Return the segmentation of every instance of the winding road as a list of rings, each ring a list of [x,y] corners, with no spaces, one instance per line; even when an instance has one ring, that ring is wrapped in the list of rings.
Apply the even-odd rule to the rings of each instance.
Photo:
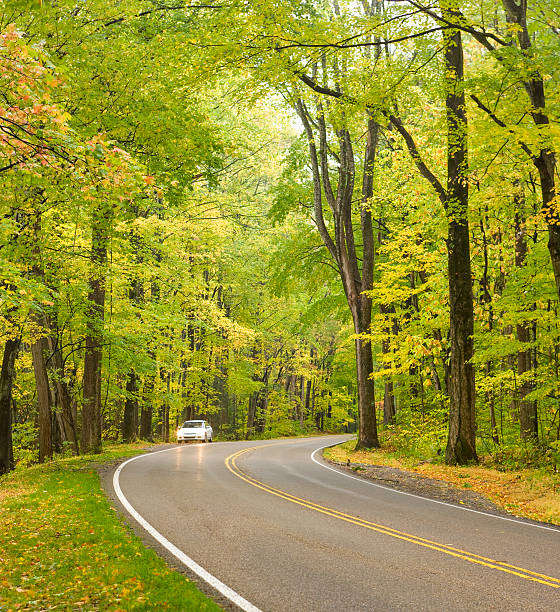
[[[320,448],[348,439],[344,436],[249,442],[229,442],[180,446],[136,457],[120,465],[112,480],[115,495],[136,524],[150,534],[147,539],[177,563],[183,564],[222,594],[219,602],[251,612],[310,611],[478,610],[519,611],[560,611],[560,528],[482,513],[392,490],[342,472],[321,460]]]

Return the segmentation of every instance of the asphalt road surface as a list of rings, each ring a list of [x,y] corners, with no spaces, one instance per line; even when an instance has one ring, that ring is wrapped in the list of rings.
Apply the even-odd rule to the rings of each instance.
[[[141,456],[121,465],[112,481],[126,509],[167,551],[218,588],[226,597],[248,611],[322,611],[465,610],[530,611],[560,610],[560,529],[477,512],[388,489],[340,472],[321,460],[318,449],[346,438],[339,436],[253,442],[235,442],[185,445]]]

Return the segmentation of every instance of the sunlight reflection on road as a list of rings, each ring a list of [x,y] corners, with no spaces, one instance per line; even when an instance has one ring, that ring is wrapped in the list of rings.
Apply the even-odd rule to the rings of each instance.
[[[202,471],[202,465],[205,445],[201,443],[193,442],[186,444],[186,446],[196,445],[196,450],[191,451],[195,454],[196,460],[195,465],[193,466],[191,453],[179,452],[175,453],[175,469],[194,467],[193,472],[195,472],[195,478],[197,482],[203,482]]]
[[[196,480],[198,481],[202,481],[202,469],[203,450],[204,446],[201,444],[199,444],[197,449],[196,476]]]

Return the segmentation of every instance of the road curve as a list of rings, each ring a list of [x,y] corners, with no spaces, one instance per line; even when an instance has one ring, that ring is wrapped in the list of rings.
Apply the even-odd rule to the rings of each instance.
[[[560,609],[560,530],[475,512],[380,487],[329,468],[314,450],[346,438],[339,436],[253,442],[234,442],[180,446],[132,459],[121,466],[113,481],[127,511],[171,546],[174,555],[206,572],[203,577],[227,588],[226,596],[248,611],[312,611],[475,610],[540,611]]]

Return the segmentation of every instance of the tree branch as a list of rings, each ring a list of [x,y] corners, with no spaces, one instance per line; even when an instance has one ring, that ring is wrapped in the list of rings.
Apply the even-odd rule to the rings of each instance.
[[[298,99],[296,103],[296,110],[303,124],[308,140],[313,176],[314,193],[313,196],[315,220],[319,233],[334,260],[339,264],[339,260],[336,247],[332,238],[328,231],[324,220],[322,202],[321,177],[318,162],[316,145],[311,126],[306,115],[302,100]]]
[[[428,34],[448,29],[451,27],[456,28],[457,26],[449,26],[440,26],[412,34],[388,40],[376,40],[359,43],[354,43],[350,44],[346,43],[303,43],[295,41],[287,41],[285,45],[276,44],[275,49],[278,51],[294,48],[325,48],[346,49],[366,47],[383,47],[389,44],[393,44],[406,41],[427,35]]]
[[[296,71],[296,76],[305,84],[311,88],[315,92],[337,98],[345,97],[343,93],[327,87],[322,86],[317,83],[311,78],[302,72]]]
[[[480,31],[468,24],[465,17],[462,13],[458,12],[461,21],[457,22],[451,21],[431,10],[431,8],[422,5],[412,0],[405,0],[410,4],[436,21],[444,24],[449,28],[458,29],[473,36],[477,41],[490,51],[494,51],[495,47],[488,40],[492,40],[503,46],[509,46],[507,41],[490,32]],[[391,2],[400,2],[403,0],[388,0]]]
[[[447,195],[446,191],[437,177],[432,173],[423,160],[419,152],[416,144],[410,132],[407,130],[399,117],[384,110],[383,113],[390,121],[401,135],[406,143],[409,153],[417,167],[421,175],[432,185],[445,209],[447,209]]]
[[[155,7],[155,8],[143,11],[134,15],[135,18],[146,16],[156,12],[186,9],[192,10],[199,9],[216,9],[223,8],[223,5],[214,5],[210,4],[198,5],[193,5],[181,4],[170,6],[166,5]],[[115,18],[105,23],[103,27],[108,27],[115,24],[124,22],[128,17],[122,16],[121,17]]]
[[[487,107],[483,104],[477,96],[471,93],[470,97],[476,104],[479,108],[485,112],[495,123],[501,127],[506,129],[511,134],[515,136],[515,133],[513,129],[509,127],[500,119]],[[519,144],[523,151],[534,161],[535,157],[528,146],[522,141],[518,141]]]

